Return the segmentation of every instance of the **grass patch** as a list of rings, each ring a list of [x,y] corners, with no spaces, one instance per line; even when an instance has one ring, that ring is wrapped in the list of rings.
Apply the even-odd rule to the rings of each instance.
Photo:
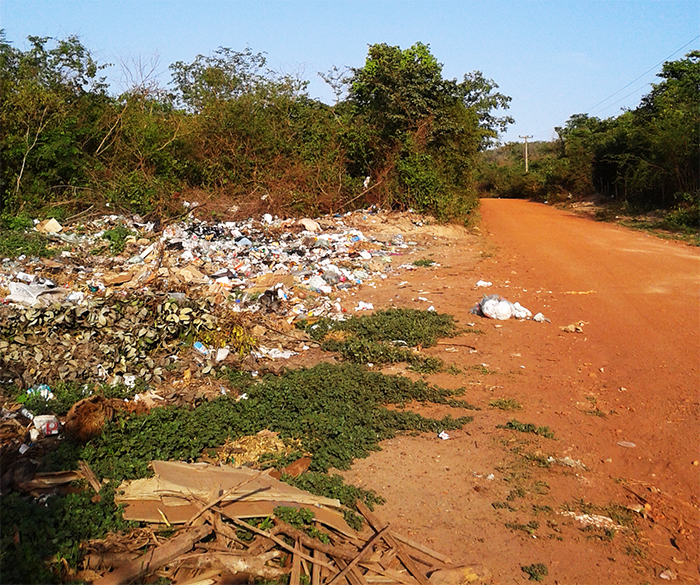
[[[347,469],[353,459],[365,457],[379,448],[378,443],[404,431],[436,432],[461,428],[471,417],[430,419],[406,410],[388,410],[387,405],[402,406],[413,400],[459,406],[465,404],[452,398],[456,393],[398,376],[387,376],[350,364],[337,365],[320,364],[314,368],[291,371],[280,377],[268,376],[244,389],[250,398],[238,402],[227,396],[191,409],[184,407],[168,407],[156,409],[145,415],[128,417],[120,415],[106,426],[102,434],[85,446],[77,446],[66,439],[52,456],[54,468],[72,468],[80,457],[88,461],[98,476],[120,480],[144,477],[149,474],[148,463],[155,459],[195,461],[205,450],[221,446],[226,440],[254,434],[264,429],[279,432],[282,439],[299,440],[304,450],[313,454],[311,470],[325,472],[330,468]]]
[[[522,406],[519,402],[514,399],[510,398],[504,398],[496,400],[490,402],[489,405],[492,408],[497,408],[504,411],[514,411],[521,410]]]
[[[548,426],[537,426],[531,423],[522,423],[514,419],[503,425],[497,425],[497,428],[504,428],[518,431],[524,433],[530,433],[547,438],[553,439],[555,438],[554,434]]]
[[[298,325],[304,330],[327,351],[339,352],[346,360],[355,363],[387,363],[408,362],[415,371],[421,373],[433,373],[442,370],[444,363],[439,358],[421,355],[408,348],[417,346],[430,347],[435,345],[438,338],[454,336],[457,332],[453,316],[432,311],[424,311],[413,309],[389,309],[378,311],[372,315],[354,316],[347,320],[340,321],[324,318],[314,322],[303,321]]]
[[[435,264],[435,261],[430,259],[424,258],[420,259],[413,261],[412,265],[419,267],[429,267]]]
[[[519,523],[505,523],[505,527],[511,530],[524,532],[530,535],[534,534],[535,532],[540,526],[539,522],[532,520],[525,524]]]

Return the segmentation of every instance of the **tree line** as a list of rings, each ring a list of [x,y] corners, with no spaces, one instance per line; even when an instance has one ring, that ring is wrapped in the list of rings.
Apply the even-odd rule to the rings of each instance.
[[[522,145],[513,143],[497,148],[500,134],[514,121],[506,112],[512,99],[498,92],[498,85],[478,71],[465,74],[461,80],[443,78],[442,67],[425,44],[417,43],[407,49],[383,44],[370,45],[364,66],[320,73],[337,97],[333,106],[308,97],[308,81],[269,69],[264,53],[221,47],[209,55],[169,65],[171,80],[165,88],[137,70],[127,91],[112,96],[103,73],[107,65],[98,63],[76,36],[61,40],[31,36],[28,50],[16,49],[0,34],[0,211],[6,222],[20,217],[69,215],[94,206],[154,215],[177,213],[182,200],[218,202],[222,209],[238,208],[241,213],[268,212],[283,215],[333,213],[372,205],[430,213],[440,220],[464,220],[477,207],[479,194],[548,200],[596,194],[640,210],[652,208],[672,209],[680,224],[698,223],[700,130],[700,51],[663,65],[660,80],[635,108],[608,120],[577,113],[557,130],[558,140],[530,144],[530,173],[523,172]]]
[[[529,143],[530,173],[523,173],[523,145],[512,143],[484,154],[484,165],[478,170],[481,189],[500,196],[529,198],[554,201],[567,197],[577,198],[597,194],[604,200],[638,213],[658,208],[667,211],[666,220],[668,227],[700,226],[700,51],[692,51],[679,60],[666,62],[658,76],[661,81],[656,83],[636,108],[627,110],[617,117],[601,119],[584,114],[573,115],[562,127],[555,128],[559,139],[549,142]]]
[[[494,143],[511,118],[497,115],[496,110],[507,109],[510,98],[499,93],[496,84],[475,70],[460,80],[443,78],[441,65],[422,42],[407,49],[380,44],[370,46],[364,67],[331,71],[321,76],[332,86],[338,100],[332,106],[308,97],[306,81],[270,70],[263,53],[221,47],[210,55],[170,65],[171,83],[165,88],[137,74],[131,88],[116,97],[109,94],[103,68],[76,36],[61,40],[28,36],[30,47],[24,51],[15,48],[0,36],[0,147],[3,153],[1,210],[5,215],[70,213],[99,203],[143,214],[167,214],[179,199],[222,201],[249,211],[312,215],[376,204],[384,208],[414,209],[444,220],[466,217],[478,202],[473,173],[478,153]]]

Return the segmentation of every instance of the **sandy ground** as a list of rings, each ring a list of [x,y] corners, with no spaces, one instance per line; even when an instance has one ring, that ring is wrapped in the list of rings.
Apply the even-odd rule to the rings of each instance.
[[[459,373],[438,373],[425,379],[448,388],[466,387],[464,399],[482,410],[468,412],[448,407],[410,405],[414,410],[432,416],[473,414],[475,420],[445,440],[426,435],[398,437],[382,444],[382,450],[357,463],[343,475],[351,482],[375,490],[388,500],[378,513],[397,530],[445,554],[458,563],[479,563],[491,572],[491,583],[526,583],[529,576],[520,568],[537,562],[547,565],[545,583],[604,584],[665,583],[667,577],[681,583],[699,583],[700,469],[698,465],[700,441],[700,250],[530,202],[484,199],[478,230],[436,226],[396,225],[370,215],[357,226],[369,232],[391,235],[399,228],[419,245],[397,263],[427,257],[439,263],[365,286],[344,302],[372,301],[377,309],[391,306],[428,308],[453,314],[461,327],[478,329],[425,351],[459,368]],[[468,313],[484,293],[500,295],[550,319],[551,323],[512,320],[497,322]],[[551,428],[553,439],[498,427],[513,419]],[[584,521],[607,515],[625,526],[585,528]],[[489,405],[498,399],[514,399],[523,409],[509,412]],[[580,333],[565,332],[560,327],[579,323]],[[490,288],[476,288],[479,279],[493,282]],[[547,464],[548,457],[568,462]]]

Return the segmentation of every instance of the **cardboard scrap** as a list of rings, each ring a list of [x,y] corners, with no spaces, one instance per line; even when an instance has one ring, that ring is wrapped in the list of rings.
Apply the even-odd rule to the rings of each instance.
[[[170,524],[186,523],[199,508],[198,501],[207,501],[214,485],[225,492],[244,482],[248,482],[239,490],[234,490],[223,499],[221,506],[226,512],[240,518],[270,516],[276,506],[311,507],[318,519],[344,533],[354,534],[339,511],[342,507],[338,500],[314,495],[279,481],[261,472],[246,468],[219,467],[201,463],[190,464],[179,462],[154,461],[150,464],[155,473],[154,477],[122,483],[119,490],[124,492],[115,498],[116,504],[125,504],[124,519],[151,522],[162,522],[163,514]]]
[[[37,231],[44,234],[51,234],[60,233],[63,229],[59,222],[56,219],[52,218],[43,221],[37,224],[36,227]]]
[[[267,273],[256,277],[254,285],[245,290],[250,294],[260,294],[279,285],[281,285],[289,289],[294,285],[294,276],[290,274]]]

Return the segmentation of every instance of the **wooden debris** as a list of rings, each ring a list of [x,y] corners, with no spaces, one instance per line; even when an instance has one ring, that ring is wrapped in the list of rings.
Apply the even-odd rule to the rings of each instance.
[[[161,546],[146,553],[136,559],[95,581],[93,585],[119,585],[130,582],[140,577],[158,569],[183,554],[190,551],[196,542],[213,532],[211,526],[201,526],[173,538]]]
[[[276,580],[288,575],[290,585],[298,585],[307,578],[312,585],[372,585],[377,584],[434,585],[444,575],[475,577],[484,574],[451,566],[449,558],[419,543],[395,533],[361,502],[357,501],[357,509],[370,526],[360,534],[344,522],[339,501],[315,496],[277,481],[266,473],[244,468],[217,467],[205,464],[154,461],[150,464],[156,473],[153,478],[123,484],[117,502],[126,504],[125,518],[157,523],[195,525],[172,539],[158,542],[152,529],[137,531],[134,546],[111,546],[108,541],[95,541],[88,549],[82,569],[87,572],[113,570],[93,580],[95,585],[117,585],[137,580],[146,582],[158,577],[192,585],[213,585],[226,582],[257,579]],[[274,516],[276,507],[306,508],[314,512],[314,527],[329,538],[324,542]],[[271,517],[275,525],[266,531],[244,519]],[[147,553],[135,556],[134,551],[142,552],[145,546],[151,547]]]

